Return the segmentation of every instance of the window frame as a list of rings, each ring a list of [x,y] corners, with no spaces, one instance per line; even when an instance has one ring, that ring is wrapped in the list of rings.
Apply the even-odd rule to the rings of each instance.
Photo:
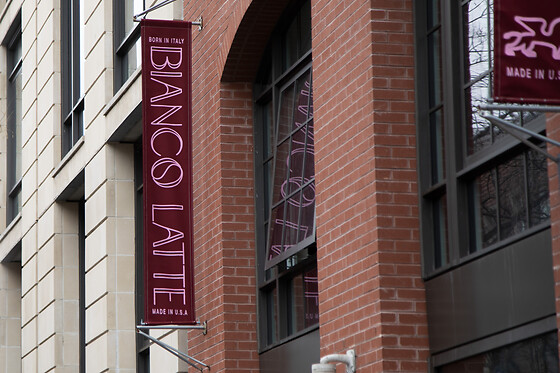
[[[125,2],[130,0],[122,0],[120,1],[113,1],[113,17],[114,39],[114,88],[113,90],[115,94],[125,83],[132,75],[127,72],[128,59],[128,55],[131,50],[136,47],[140,40],[141,33],[140,22],[135,22],[135,23],[131,30],[125,30],[125,26],[124,17],[130,16],[134,15],[127,15],[125,11]],[[145,0],[142,0],[143,9],[146,9]],[[141,67],[139,62],[137,67]]]
[[[78,304],[79,312],[78,316],[79,320],[79,373],[86,373],[86,250],[85,217],[85,201],[82,197],[78,203],[78,239],[79,243],[78,248],[78,269],[79,289]]]
[[[313,224],[313,233],[307,238],[297,243],[294,249],[280,255],[267,267],[269,221],[271,217],[272,205],[273,179],[276,155],[276,123],[278,119],[281,88],[288,86],[307,73],[312,77],[312,59],[311,48],[307,51],[301,51],[300,45],[303,37],[299,34],[295,48],[298,52],[297,58],[288,58],[292,66],[286,66],[282,48],[285,43],[283,36],[288,27],[297,21],[298,33],[301,33],[301,10],[306,2],[299,2],[289,9],[278,24],[282,25],[272,35],[268,46],[264,53],[253,91],[254,99],[255,183],[257,282],[258,336],[259,353],[264,353],[286,343],[294,340],[319,328],[318,322],[300,329],[293,328],[297,319],[297,311],[290,311],[290,299],[294,299],[290,293],[290,282],[295,278],[317,269],[315,226],[316,218]],[[269,303],[270,297],[275,299],[274,304]]]
[[[21,140],[22,112],[22,81],[18,80],[22,78],[22,68],[23,64],[21,20],[21,13],[16,19],[9,34],[6,45],[7,59],[7,140],[11,137],[16,141],[7,141],[7,163],[6,171],[7,187],[6,191],[7,201],[6,220],[8,224],[14,220],[20,212],[21,208],[22,175],[21,164],[22,138]],[[17,168],[18,160],[20,164],[19,176]],[[18,94],[20,99],[19,104],[19,116],[18,113]],[[18,126],[20,127],[18,140]]]
[[[144,317],[144,265],[143,226],[143,216],[144,212],[143,203],[143,159],[142,136],[134,144],[134,169],[135,205],[135,297],[135,319],[136,325],[141,325]],[[151,341],[136,332],[136,371],[139,373],[150,373],[150,351]],[[149,334],[149,329],[145,332]]]
[[[469,1],[452,2],[445,0],[420,0],[414,3],[416,46],[416,77],[418,173],[420,205],[420,223],[422,246],[422,271],[424,279],[428,279],[517,241],[524,240],[550,226],[550,221],[535,225],[511,237],[500,239],[496,243],[484,248],[476,246],[472,230],[472,203],[469,199],[469,189],[476,180],[476,176],[503,163],[514,156],[524,153],[527,147],[511,136],[503,136],[480,150],[470,153],[467,145],[470,127],[466,116],[472,113],[472,107],[465,103],[465,90],[473,81],[465,83],[465,38],[455,39],[452,35],[463,35],[463,6],[468,5]],[[437,48],[430,49],[429,34],[440,29],[439,44],[440,77],[430,77],[436,69],[432,69],[435,59],[430,53]],[[430,115],[439,109],[443,109],[442,122],[442,150],[435,137]],[[521,125],[535,133],[544,133],[546,124],[544,116],[538,116]],[[439,107],[431,101],[431,92],[439,82],[441,102]],[[433,165],[439,161],[433,159],[442,152],[446,153],[442,157],[443,176],[435,175],[438,167]],[[430,22],[430,11],[439,15],[439,22]],[[439,11],[433,11],[432,4],[439,4]],[[423,153],[420,149],[430,149],[429,155]],[[438,210],[438,205],[445,206],[444,210]],[[529,193],[525,184],[525,195]],[[460,215],[459,211],[470,211]],[[443,220],[444,226],[437,223]]]
[[[83,76],[84,72],[84,64],[85,60],[83,39],[84,35],[84,27],[83,4],[83,0],[62,0],[61,7],[61,28],[62,93],[62,156],[66,155],[84,134],[84,113],[85,99],[84,80]]]

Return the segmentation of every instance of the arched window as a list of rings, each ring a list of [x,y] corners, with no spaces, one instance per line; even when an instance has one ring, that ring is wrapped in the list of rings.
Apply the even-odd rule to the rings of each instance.
[[[255,160],[257,231],[259,346],[262,353],[318,330],[318,299],[315,233],[315,187],[314,144],[310,1],[305,1],[286,11],[271,39],[265,52],[254,87],[255,109]],[[318,340],[305,349],[317,350],[313,356],[318,356]]]

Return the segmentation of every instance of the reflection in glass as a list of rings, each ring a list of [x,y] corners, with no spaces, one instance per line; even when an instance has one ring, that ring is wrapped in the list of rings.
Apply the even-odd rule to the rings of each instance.
[[[262,124],[263,134],[262,138],[263,142],[263,146],[262,147],[264,151],[263,158],[266,159],[273,155],[273,144],[274,146],[273,138],[274,134],[273,123],[272,105],[270,101],[263,106],[262,112]]]
[[[318,323],[319,319],[318,300],[318,291],[317,268],[312,269],[297,275],[290,280],[290,284],[288,288],[289,296],[288,302],[290,317],[289,334],[295,333]]]
[[[278,337],[276,328],[277,322],[277,309],[276,305],[277,299],[277,289],[273,287],[272,291],[268,291],[265,295],[265,301],[267,305],[266,309],[267,311],[266,317],[267,321],[267,334],[266,332],[267,340],[267,345],[275,343]]]
[[[435,268],[439,268],[449,263],[449,250],[447,236],[448,232],[447,227],[447,200],[446,195],[444,195],[434,203],[433,220],[434,218],[434,243],[435,249],[434,254],[434,260]]]
[[[428,10],[427,15],[428,15],[427,19],[428,19],[427,25],[428,29],[430,29],[440,24],[440,1],[438,0],[429,0],[427,3]]]
[[[437,370],[438,373],[503,373],[507,372],[524,373],[559,373],[558,344],[558,338],[556,332],[553,332],[522,341],[462,360],[460,361],[445,365]]]
[[[475,246],[470,248],[472,253],[480,248],[485,248],[499,241],[523,232],[529,228],[549,220],[550,213],[547,166],[546,157],[534,150],[530,150],[516,156],[488,171],[483,173],[476,178],[470,194],[471,216],[471,232],[476,241]]]
[[[429,70],[429,104],[431,108],[441,104],[442,100],[442,95],[443,89],[442,84],[441,39],[441,30],[437,29],[428,36],[428,48]]]
[[[463,5],[464,65],[465,105],[467,127],[467,148],[470,155],[495,141],[493,126],[471,109],[475,106],[488,103],[491,95],[492,76],[493,26],[493,13],[492,2],[487,0],[470,0]]]
[[[270,260],[290,249],[312,234],[314,227],[315,212],[314,159],[313,111],[311,81],[311,71],[309,70],[282,91],[277,132],[278,143],[276,147],[272,207],[272,211],[269,230],[267,260]]]
[[[311,5],[310,1],[306,1],[302,6],[299,11],[283,34],[282,37],[282,51],[283,55],[282,64],[282,72],[288,69],[311,49]]]
[[[493,35],[492,22],[493,17],[492,10],[488,0],[470,0],[463,7],[463,15],[464,17],[463,24],[466,30],[463,34],[466,39],[464,43],[466,48],[465,63],[466,68],[464,72],[465,74],[465,83],[475,80],[484,75],[488,75],[491,67],[491,59]]]
[[[498,241],[498,227],[497,204],[497,183],[495,171],[491,171],[484,173],[477,178],[475,182],[476,186],[474,196],[474,207],[476,211],[474,215],[475,221],[472,225],[476,232],[477,242],[477,247],[486,247]]]
[[[126,81],[134,72],[141,64],[141,44],[139,38],[134,44],[128,51],[126,54],[124,64],[126,67],[123,72],[124,76],[123,77],[123,81]]]
[[[500,226],[500,238],[503,239],[519,233],[528,228],[527,213],[527,205],[525,189],[524,160],[524,156],[520,155],[502,164],[497,167],[498,173],[499,216]]]
[[[8,48],[8,56],[7,102],[7,158],[7,222],[9,222],[19,214],[21,207],[22,149],[22,53],[21,35],[20,32]]]
[[[431,156],[432,160],[431,164],[432,168],[432,183],[435,184],[442,181],[445,177],[445,162],[444,131],[445,127],[443,121],[443,109],[442,109],[430,114],[430,137],[432,142],[431,147]]]
[[[115,26],[117,39],[115,47],[117,55],[119,59],[118,63],[120,72],[116,86],[117,89],[128,80],[141,64],[141,48],[139,27],[139,23],[133,21],[134,15],[141,13],[145,8],[145,4],[144,0],[119,0],[123,3],[119,3],[120,11],[117,11],[118,16],[118,20]]]
[[[547,166],[547,158],[536,151],[529,151],[527,154],[527,174],[529,206],[529,225],[534,226],[544,222],[550,220],[550,211]],[[540,147],[546,150],[546,147],[543,142]]]

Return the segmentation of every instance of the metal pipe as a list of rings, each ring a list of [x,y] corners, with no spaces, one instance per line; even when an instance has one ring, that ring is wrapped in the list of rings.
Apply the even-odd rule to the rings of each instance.
[[[533,105],[524,105],[502,104],[481,104],[474,107],[485,111],[500,110],[523,111],[544,112],[560,112],[560,106],[555,106]]]
[[[146,333],[141,330],[137,329],[138,333],[143,336],[150,340],[182,360],[189,365],[202,372],[203,369],[188,360],[191,360],[198,364],[210,369],[210,366],[188,355],[187,355],[171,346],[153,337]]]
[[[133,16],[133,20],[137,22],[139,22],[138,18],[150,12],[166,5],[170,3],[176,1],[174,0],[166,0],[161,3],[157,4]]]
[[[560,143],[534,132],[522,127],[515,125],[504,120],[490,115],[481,115],[481,117],[485,118],[498,127],[525,144],[546,157],[559,164],[559,158],[549,153],[530,141],[518,135],[515,131],[521,132],[545,142],[547,142],[560,148]]]
[[[174,0],[165,0],[161,3],[157,4],[133,16],[133,21],[136,22],[140,22],[139,18],[147,14],[152,11],[164,6],[170,3],[176,1]],[[199,31],[201,31],[203,27],[203,22],[202,15],[201,17],[195,21],[191,22],[192,25],[197,26],[199,27]]]
[[[312,365],[312,373],[329,372],[328,364],[333,363],[344,363],[346,366],[346,373],[356,373],[356,356],[354,350],[348,350],[345,355],[341,354],[333,354],[325,356],[320,359],[320,364],[316,364]]]
[[[203,334],[206,335],[207,333],[207,323],[206,321],[201,325],[153,325],[155,326],[139,325],[136,327],[139,329],[145,330],[154,329],[174,329],[203,330]]]
[[[518,126],[500,118],[490,115],[480,115],[484,118],[487,119],[496,125],[500,124],[507,127],[521,132],[536,138],[542,141],[549,143],[558,147],[560,147],[560,142],[556,141],[532,131],[524,127]]]

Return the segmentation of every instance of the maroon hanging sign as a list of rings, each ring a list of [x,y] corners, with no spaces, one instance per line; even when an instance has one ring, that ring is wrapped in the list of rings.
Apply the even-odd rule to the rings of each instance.
[[[175,324],[196,324],[194,304],[193,254],[192,179],[191,100],[191,22],[149,20],[143,19],[141,23],[142,57],[143,162],[144,248],[145,324],[150,325]]]
[[[560,7],[558,1],[494,0],[495,31],[494,38],[495,43],[494,56],[495,65],[494,90],[494,100],[498,102],[547,104],[560,104]]]

